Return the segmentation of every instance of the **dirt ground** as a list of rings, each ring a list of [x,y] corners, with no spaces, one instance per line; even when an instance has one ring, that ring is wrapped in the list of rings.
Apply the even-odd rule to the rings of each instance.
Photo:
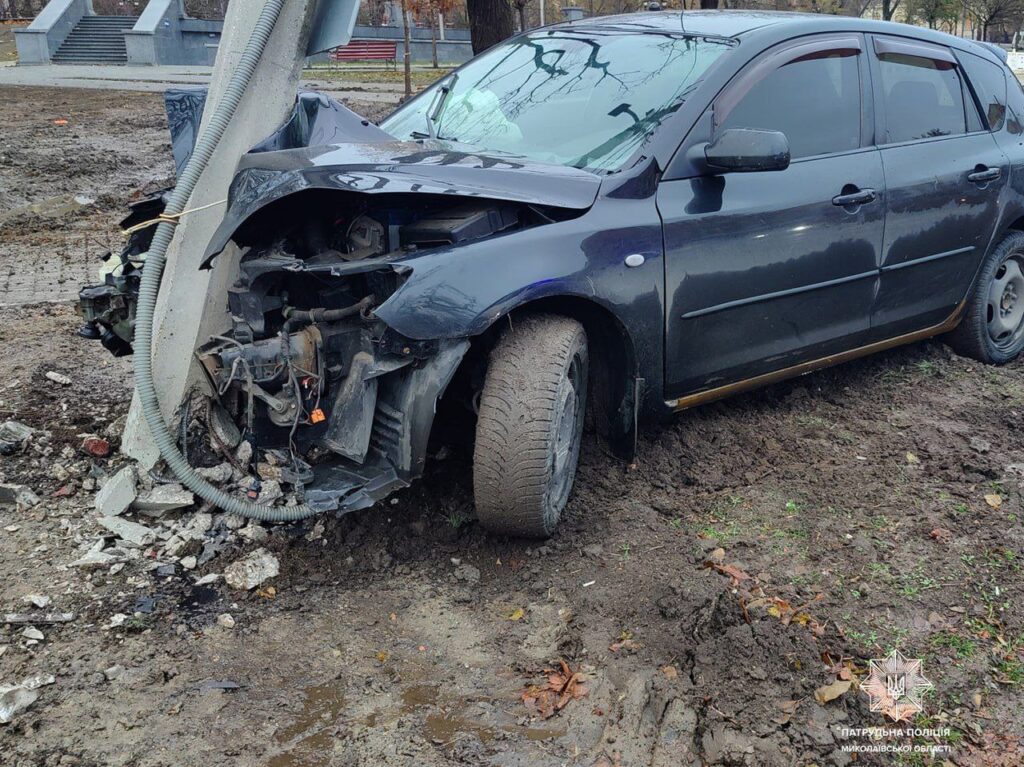
[[[49,595],[51,611],[75,613],[71,622],[35,625],[45,638],[27,638],[25,624],[0,624],[0,686],[42,673],[55,676],[33,705],[0,729],[0,761],[5,765],[257,765],[264,767],[387,765],[616,766],[909,764],[1018,765],[1024,762],[1024,607],[1022,603],[1024,363],[995,369],[956,357],[939,342],[915,345],[693,411],[676,422],[645,431],[635,465],[626,466],[589,439],[567,513],[555,537],[543,545],[491,538],[473,521],[470,467],[463,450],[435,457],[423,482],[376,509],[271,529],[263,543],[224,533],[229,520],[215,516],[204,540],[219,541],[216,556],[190,571],[159,562],[145,546],[124,564],[91,569],[69,567],[102,533],[92,508],[96,488],[124,462],[118,455],[95,459],[80,452],[84,434],[115,434],[131,395],[131,363],[76,337],[76,313],[66,300],[95,255],[119,241],[115,226],[123,199],[166,183],[172,174],[159,97],[111,92],[0,89],[0,422],[13,418],[37,430],[23,451],[0,457],[0,482],[23,483],[43,499],[29,510],[0,505],[0,610],[28,612],[27,595]],[[844,738],[843,729],[884,726],[858,687],[869,663],[895,649],[920,660],[934,687],[914,724],[922,733]],[[278,557],[282,571],[259,591],[233,591],[221,581],[195,585],[261,545]],[[552,717],[538,686],[563,684],[561,660],[575,676]],[[947,750],[850,754],[844,747],[875,744]],[[65,194],[94,200],[71,206],[49,202]],[[174,524],[187,524],[194,514],[170,514]],[[63,372],[70,385],[45,377]]]

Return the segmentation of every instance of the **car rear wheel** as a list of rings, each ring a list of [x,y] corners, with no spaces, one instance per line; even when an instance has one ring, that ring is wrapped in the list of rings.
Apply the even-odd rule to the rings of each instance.
[[[551,535],[568,500],[577,467],[585,413],[589,362],[586,333],[579,321],[556,315],[538,315],[515,319],[492,351],[479,406],[473,464],[475,501],[478,518],[489,531],[507,535],[542,538]]]
[[[969,297],[961,323],[947,338],[951,347],[959,354],[992,364],[1004,364],[1016,358],[1024,347],[1024,232],[1012,232],[991,251],[983,264],[976,283]]]

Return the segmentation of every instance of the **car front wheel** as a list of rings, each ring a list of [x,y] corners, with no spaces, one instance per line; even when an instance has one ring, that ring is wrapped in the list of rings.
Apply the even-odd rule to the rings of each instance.
[[[587,336],[581,324],[571,318],[554,315],[538,315],[514,319],[492,351],[479,406],[473,464],[475,501],[478,518],[489,531],[507,535],[544,538],[552,534],[570,494],[578,462],[586,405],[588,370]]]
[[[947,336],[948,343],[959,354],[992,364],[1004,364],[1016,358],[1024,347],[1024,232],[1014,231],[1005,237],[987,256],[982,266],[976,284],[968,298],[961,324]]]

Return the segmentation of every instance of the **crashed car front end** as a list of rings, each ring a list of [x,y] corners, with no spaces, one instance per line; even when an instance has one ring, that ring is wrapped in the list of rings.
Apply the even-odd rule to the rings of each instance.
[[[196,353],[218,406],[253,446],[248,494],[257,499],[261,486],[260,466],[269,458],[300,501],[317,510],[351,511],[367,507],[422,474],[437,405],[470,348],[469,333],[401,334],[385,320],[400,313],[407,326],[410,314],[452,308],[452,318],[475,304],[470,296],[446,295],[443,286],[430,292],[431,308],[403,303],[399,313],[390,301],[418,267],[421,255],[456,251],[578,216],[594,202],[600,181],[592,174],[497,156],[483,156],[425,142],[400,142],[325,97],[302,93],[287,124],[243,157],[231,186],[225,218],[205,253],[204,268],[229,247],[238,251],[238,274],[225,296],[231,325],[202,344]],[[86,322],[114,353],[129,352],[141,260],[151,228],[133,233],[134,243],[107,270],[104,284],[83,289],[80,302]],[[126,227],[160,213],[158,199],[125,221]],[[321,134],[346,140],[328,145],[315,143]]]

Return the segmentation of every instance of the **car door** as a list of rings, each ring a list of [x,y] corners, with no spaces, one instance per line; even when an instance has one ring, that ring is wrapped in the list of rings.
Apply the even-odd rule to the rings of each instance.
[[[664,228],[666,260],[666,396],[670,400],[743,382],[860,345],[869,331],[883,232],[885,189],[880,158],[874,146],[863,38],[857,34],[802,38],[772,49],[747,65],[719,95],[679,150],[690,156],[726,128],[749,128],[782,131],[790,141],[791,163],[786,170],[737,173],[666,174],[658,189],[657,201]]]
[[[964,71],[949,48],[908,39],[874,35],[870,47],[880,151],[887,187],[885,236],[882,251],[879,291],[872,317],[872,336],[885,339],[936,325],[950,317],[964,297],[992,237],[998,218],[998,198],[1009,176],[1008,162],[989,130],[990,115],[980,114]]]

